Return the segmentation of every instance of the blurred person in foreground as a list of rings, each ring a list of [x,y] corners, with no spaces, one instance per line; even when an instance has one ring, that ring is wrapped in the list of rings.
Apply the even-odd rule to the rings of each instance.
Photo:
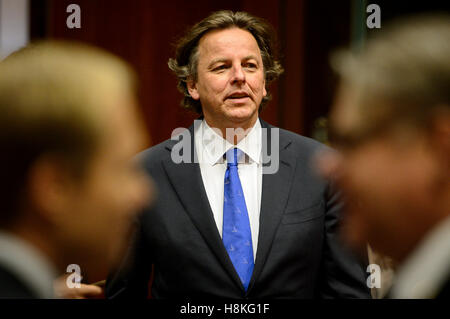
[[[54,298],[53,281],[72,264],[79,265],[82,275],[92,279],[102,279],[120,257],[126,246],[125,239],[135,213],[146,204],[150,194],[149,182],[131,158],[144,147],[147,139],[137,115],[133,72],[118,58],[97,49],[74,43],[45,42],[32,45],[17,52],[0,63],[0,206],[0,298]],[[85,295],[100,293],[93,287],[84,291]]]
[[[323,155],[320,165],[323,173],[336,180],[343,189],[347,203],[347,226],[344,232],[349,242],[359,246],[367,241],[376,250],[392,258],[399,264],[392,288],[388,296],[392,298],[433,298],[449,296],[450,281],[450,16],[422,16],[399,21],[390,27],[382,28],[376,36],[368,42],[364,51],[356,55],[345,53],[335,56],[333,62],[341,77],[341,83],[331,115],[332,135],[338,152]]]

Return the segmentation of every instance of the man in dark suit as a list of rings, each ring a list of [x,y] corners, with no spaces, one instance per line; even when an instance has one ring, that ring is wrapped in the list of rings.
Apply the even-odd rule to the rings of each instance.
[[[176,58],[169,61],[169,66],[179,77],[179,87],[185,96],[183,104],[203,115],[188,130],[142,153],[139,158],[158,185],[159,195],[154,206],[144,211],[138,223],[135,243],[121,269],[111,276],[106,289],[107,297],[147,297],[149,279],[153,275],[152,294],[154,298],[184,298],[188,297],[221,298],[366,298],[370,296],[365,280],[365,270],[341,244],[337,235],[341,205],[335,190],[316,174],[311,164],[314,154],[325,147],[312,140],[272,126],[259,119],[259,111],[268,98],[268,84],[283,71],[274,54],[273,37],[269,26],[258,18],[242,12],[221,11],[214,13],[194,26],[179,43]]]
[[[365,50],[356,56],[350,53],[336,56],[335,64],[342,78],[341,85],[331,116],[336,146],[340,151],[324,158],[323,169],[324,173],[335,176],[349,202],[346,217],[351,224],[346,235],[350,243],[369,242],[374,249],[393,258],[398,265],[389,298],[448,298],[450,286],[450,62],[450,16],[411,17],[385,27],[372,39],[368,41]]]
[[[132,159],[141,148],[146,136],[135,110],[133,91],[133,72],[121,60],[103,51],[82,45],[70,43],[45,42],[31,45],[15,53],[0,63],[0,188],[0,298],[46,298],[61,297],[54,293],[54,281],[58,275],[70,272],[70,278],[65,278],[64,283],[69,291],[77,287],[82,277],[103,278],[127,246],[124,240],[135,215],[146,203],[149,193],[147,178],[138,168]],[[86,295],[102,291],[99,287],[86,287]]]

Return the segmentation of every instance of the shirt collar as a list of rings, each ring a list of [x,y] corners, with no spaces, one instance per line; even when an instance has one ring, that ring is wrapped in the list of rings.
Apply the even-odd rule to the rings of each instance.
[[[259,119],[258,118],[250,132],[235,146],[222,137],[219,130],[211,128],[204,119],[201,126],[202,138],[202,143],[204,151],[203,160],[212,165],[224,162],[223,157],[224,153],[233,147],[237,147],[247,155],[250,163],[252,162],[261,163],[261,147],[262,131]]]
[[[400,267],[396,276],[395,282],[392,288],[392,297],[401,299],[433,298],[442,283],[448,278],[450,269],[450,215],[429,232],[414,251]]]
[[[46,299],[54,297],[53,286],[53,282],[57,275],[55,268],[53,266],[40,252],[25,241],[14,235],[0,230],[0,264],[23,281],[35,294],[39,298],[44,298]]]

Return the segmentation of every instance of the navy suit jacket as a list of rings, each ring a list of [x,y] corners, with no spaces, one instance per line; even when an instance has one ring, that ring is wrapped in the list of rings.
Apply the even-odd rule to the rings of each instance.
[[[0,299],[31,299],[38,298],[27,285],[27,283],[23,279],[19,278],[10,271],[9,271],[7,267],[0,265]]]
[[[202,180],[199,164],[195,163],[176,164],[171,158],[171,150],[178,141],[168,140],[143,152],[140,157],[145,168],[155,181],[159,191],[157,201],[141,214],[137,227],[136,238],[121,268],[110,276],[106,288],[106,297],[147,297],[149,280],[153,275],[152,298],[312,298],[319,297],[328,298],[370,298],[370,292],[366,285],[365,267],[339,242],[338,233],[341,205],[337,193],[331,188],[329,183],[318,176],[311,164],[315,153],[325,146],[313,140],[279,128],[279,168],[276,174],[263,174],[259,238],[253,275],[247,292],[245,291],[225,249],[215,223]],[[270,154],[270,143],[263,142],[263,154]],[[190,144],[194,146],[192,125],[189,129],[191,137]],[[275,128],[261,121],[262,129]],[[268,129],[268,140],[273,135]]]

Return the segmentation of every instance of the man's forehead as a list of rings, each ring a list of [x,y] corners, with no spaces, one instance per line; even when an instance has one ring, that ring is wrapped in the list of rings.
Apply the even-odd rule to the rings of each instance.
[[[259,48],[256,40],[250,32],[239,28],[230,28],[228,29],[214,30],[207,33],[199,40],[199,53],[202,55],[211,57],[213,55],[233,54],[237,53],[236,49],[238,48],[240,52],[246,56],[254,55],[256,57],[260,56]]]

